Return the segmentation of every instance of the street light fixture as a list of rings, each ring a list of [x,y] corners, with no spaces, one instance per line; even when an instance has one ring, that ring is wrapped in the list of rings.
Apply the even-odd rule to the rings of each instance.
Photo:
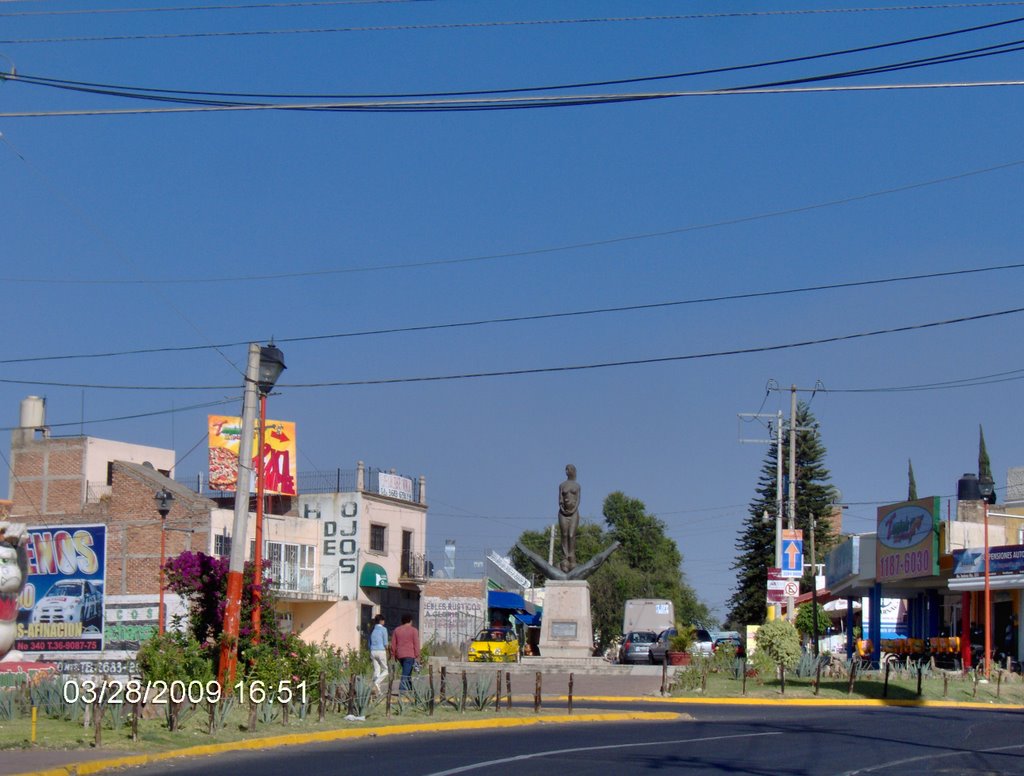
[[[174,499],[173,494],[163,487],[162,489],[155,494],[156,508],[161,517],[161,547],[159,577],[158,634],[163,635],[165,627],[164,578],[164,570],[166,550],[166,519],[171,509]]]
[[[266,418],[266,398],[273,388],[281,374],[286,369],[282,351],[271,342],[267,346],[260,347],[259,369],[257,383],[259,394],[259,421],[257,437],[257,489],[254,564],[254,582],[252,622],[254,643],[259,643],[261,631],[261,610],[263,574],[262,570],[263,552],[264,487],[265,473],[264,454]]]
[[[994,483],[991,476],[984,475],[979,478],[979,488],[984,510],[984,614],[985,620],[984,643],[985,654],[984,661],[984,668],[986,680],[990,677],[990,665],[992,657],[991,597],[990,578],[989,543],[989,503],[994,494]]]

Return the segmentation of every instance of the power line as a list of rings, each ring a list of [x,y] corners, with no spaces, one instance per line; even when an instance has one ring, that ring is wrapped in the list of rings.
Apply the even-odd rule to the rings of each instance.
[[[931,41],[988,30],[1024,22],[1024,16],[985,24],[960,28],[932,34],[812,54],[744,64],[656,75],[534,86],[454,91],[403,93],[272,93],[211,91],[159,88],[77,81],[25,74],[11,74],[12,79],[27,84],[139,99],[164,99],[166,95],[187,95],[193,98],[204,97],[278,99],[387,99],[478,96],[589,88],[667,80],[743,71],[849,55]],[[213,101],[192,99],[193,104],[224,104]]]
[[[387,113],[477,112],[486,111],[593,106],[680,98],[854,92],[909,91],[925,90],[1010,87],[1024,86],[1024,80],[988,80],[990,81],[910,83],[808,87],[767,88],[763,87],[733,87],[721,89],[635,93],[615,93],[595,95],[564,95],[534,97],[527,100],[515,98],[497,98],[470,101],[460,100],[301,103],[253,105],[190,105],[162,108],[85,109],[55,111],[17,111],[0,113],[0,118],[56,118],[230,112],[271,111]],[[803,80],[822,80],[821,76]]]
[[[1024,268],[1022,263],[937,272],[808,286],[777,290],[755,291],[671,301],[505,317],[468,321],[418,325],[347,332],[277,338],[278,343],[294,343],[450,329],[616,313],[769,297],[933,279]],[[71,354],[0,359],[0,365],[82,359],[91,359],[172,352],[186,352],[209,349],[219,349],[247,345],[249,341],[237,341],[227,343],[147,348],[86,354]]]
[[[362,26],[220,31],[76,36],[0,40],[0,43],[23,45],[76,42],[121,42],[126,41],[294,35],[425,31],[545,26],[555,26],[677,21],[697,21],[701,20],[833,14],[1010,7],[1024,4],[1020,2],[992,2],[988,3],[935,4],[873,8],[815,9],[737,12],[721,12],[663,15],[614,16],[578,18],[507,20],[387,25],[366,25]],[[151,9],[154,13],[164,9]],[[295,7],[290,4],[282,7]]]
[[[891,387],[833,389],[822,386],[819,390],[824,393],[846,393],[850,394],[867,393],[888,393],[913,392],[971,387],[1014,381],[1024,379],[1024,368],[985,375],[937,382]]]
[[[0,12],[0,17],[15,17],[104,15],[191,12],[304,8],[356,5],[393,4],[416,2],[422,2],[426,0],[303,0],[294,2],[206,5],[196,6],[122,8],[71,9],[35,11]],[[3,2],[15,2],[20,0],[3,0]]]
[[[62,423],[47,423],[48,428],[57,428],[115,422],[186,412],[198,409],[203,409],[240,402],[243,397],[239,396],[174,408],[99,419],[71,421]],[[13,431],[22,427],[0,427],[0,431]]]
[[[934,328],[996,318],[1024,312],[1024,307],[936,321],[780,344],[700,353],[562,366],[427,376],[304,383],[278,384],[278,388],[302,389],[336,387],[344,387],[449,381],[485,378],[573,372],[609,368],[701,360],[721,357],[779,351]],[[2,378],[0,383],[9,384],[105,390],[148,391],[185,391],[230,389],[235,386],[159,386],[73,383]]]
[[[763,213],[651,232],[523,250],[448,259],[427,260],[377,265],[234,277],[222,277],[175,279],[80,279],[58,278],[0,278],[11,283],[109,285],[157,284],[180,284],[275,280],[343,274],[384,271],[452,265],[547,254],[568,250],[577,250],[645,239],[652,239],[796,214],[852,203],[954,181],[1020,166],[1024,163],[1022,159],[942,177],[828,201]],[[0,140],[7,141],[0,132]],[[11,150],[20,156],[16,149]]]

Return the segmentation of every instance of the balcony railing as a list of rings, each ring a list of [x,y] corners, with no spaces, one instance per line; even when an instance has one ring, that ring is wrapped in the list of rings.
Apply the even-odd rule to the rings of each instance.
[[[431,564],[424,554],[407,551],[403,551],[401,559],[400,578],[421,582],[425,581],[430,575]]]
[[[357,491],[357,470],[337,469],[333,470],[317,471],[301,471],[296,474],[296,485],[298,494],[302,495],[353,492]],[[201,472],[196,474],[175,476],[176,481],[200,494],[212,498],[227,496],[232,492],[210,489],[206,472]],[[379,493],[379,475],[390,473],[383,469],[372,467],[366,467],[364,474],[363,491],[367,493]],[[412,486],[411,503],[420,503],[420,482],[418,477],[411,477]]]

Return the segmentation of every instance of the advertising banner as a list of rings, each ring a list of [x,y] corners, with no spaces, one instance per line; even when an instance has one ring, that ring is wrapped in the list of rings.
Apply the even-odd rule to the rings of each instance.
[[[398,475],[389,474],[381,472],[378,476],[378,494],[408,501],[413,501],[413,483],[412,479]]]
[[[264,491],[269,494],[296,495],[296,462],[295,423],[267,419],[262,447],[256,443],[255,432],[253,450],[262,452],[262,466],[264,474]],[[209,415],[208,420],[209,460],[209,485],[212,490],[232,492],[236,489],[241,430],[241,418],[233,416]],[[252,460],[254,469],[260,465],[261,454],[257,452]],[[251,485],[252,493],[256,490],[255,476]]]
[[[991,576],[1024,574],[1024,545],[989,547],[989,572]],[[979,577],[984,575],[985,569],[984,548],[974,548],[953,551],[954,568],[952,573],[957,577]]]
[[[939,497],[927,498],[879,507],[877,516],[876,580],[882,582],[933,576],[938,576]]]
[[[48,652],[57,651],[98,652],[103,650],[104,610],[104,591],[106,560],[106,525],[70,525],[28,528],[29,576],[20,597],[15,648],[24,652]]]

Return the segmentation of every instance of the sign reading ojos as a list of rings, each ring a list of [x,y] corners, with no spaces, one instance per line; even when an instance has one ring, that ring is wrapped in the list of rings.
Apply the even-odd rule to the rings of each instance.
[[[358,536],[359,517],[361,510],[361,496],[357,493],[314,496],[300,499],[300,513],[320,520],[320,538],[321,572],[324,592],[337,592],[338,597],[353,600],[357,598]]]

